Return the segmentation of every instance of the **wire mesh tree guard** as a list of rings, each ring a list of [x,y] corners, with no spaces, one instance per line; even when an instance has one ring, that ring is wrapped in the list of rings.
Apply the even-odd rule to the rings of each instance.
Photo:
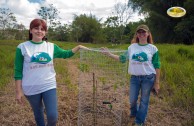
[[[80,50],[80,63],[79,67],[80,71],[79,78],[79,89],[78,122],[78,126],[120,126],[122,122],[122,113],[123,105],[124,89],[127,82],[127,63],[122,63],[115,60],[105,55],[98,49],[91,49],[90,51],[86,50]],[[126,50],[109,50],[114,54],[120,55],[126,52]]]

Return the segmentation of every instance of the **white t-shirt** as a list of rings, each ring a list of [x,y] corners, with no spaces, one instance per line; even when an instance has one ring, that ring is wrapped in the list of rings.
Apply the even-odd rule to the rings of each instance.
[[[40,44],[33,44],[32,42],[28,41],[29,42],[22,43],[17,47],[20,48],[23,56],[24,56],[23,69],[22,87],[24,92],[24,94],[29,95],[37,94],[45,91],[51,89],[56,88],[56,81],[55,76],[56,74],[53,65],[53,57],[54,45],[55,44],[51,43],[44,42]]]
[[[135,44],[131,44],[128,48],[128,54],[129,62],[128,73],[132,75],[145,75],[156,74],[155,68],[153,64],[153,56],[158,57],[158,51],[157,47],[152,44],[141,45],[137,43],[133,43]],[[157,62],[159,61],[158,59]]]
[[[56,88],[56,77],[55,79],[56,74],[55,69],[54,71],[53,60],[55,58],[68,58],[74,55],[74,53],[70,50],[64,50],[52,43],[44,41],[39,43],[35,43],[31,41],[27,41],[18,45],[18,46],[16,50],[15,71],[15,79],[18,80],[22,80],[22,87],[25,95],[33,95],[41,93],[51,89]]]

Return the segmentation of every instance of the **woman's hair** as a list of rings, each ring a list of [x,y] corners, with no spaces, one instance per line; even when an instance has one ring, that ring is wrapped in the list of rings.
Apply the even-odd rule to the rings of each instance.
[[[47,26],[46,22],[42,19],[35,19],[31,21],[30,25],[29,36],[29,40],[32,40],[32,33],[31,35],[30,30],[36,27],[41,26],[42,26],[45,31],[47,31]],[[41,39],[43,40],[47,40],[47,38],[45,36]]]
[[[148,43],[153,44],[153,38],[152,38],[152,35],[150,31],[146,25],[141,25],[137,27],[136,33],[134,34],[132,41],[131,41],[131,45],[132,43],[139,43],[139,38],[137,37],[137,32],[139,29],[143,29],[145,26],[147,27],[147,29],[146,29],[148,33],[150,35],[147,37],[147,41]],[[143,26],[143,28],[141,28]],[[147,30],[148,29],[148,30]]]

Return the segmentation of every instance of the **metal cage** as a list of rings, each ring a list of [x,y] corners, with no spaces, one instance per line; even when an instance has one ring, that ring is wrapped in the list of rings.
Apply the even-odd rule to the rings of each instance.
[[[78,126],[121,126],[122,118],[123,101],[124,91],[123,91],[127,81],[127,62],[122,63],[103,54],[100,49],[92,49],[90,50],[80,50],[80,63],[79,67],[80,71],[79,82],[79,94],[78,117]],[[127,50],[110,50],[111,53],[118,55],[124,54]]]

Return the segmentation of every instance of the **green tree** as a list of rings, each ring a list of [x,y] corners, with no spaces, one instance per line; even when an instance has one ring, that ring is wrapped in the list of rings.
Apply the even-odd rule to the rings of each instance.
[[[96,43],[103,42],[104,42],[104,38],[102,34],[100,20],[97,20],[95,16],[91,15],[87,16],[86,14],[82,14],[78,16],[76,15],[75,15],[73,23],[72,21],[72,25],[71,29],[72,35],[75,41]]]
[[[29,32],[22,23],[20,24],[16,24],[14,27],[14,29],[15,33],[14,31],[15,37],[15,39],[18,40],[27,40],[28,38]]]
[[[160,42],[179,43],[183,42],[186,44],[191,44],[193,43],[192,30],[185,26],[183,27],[182,23],[180,22],[188,21],[187,23],[190,22],[191,26],[189,27],[193,27],[194,25],[190,20],[194,14],[189,12],[193,12],[194,4],[192,0],[186,0],[188,1],[182,0],[128,0],[128,5],[132,7],[134,10],[135,11],[139,11],[139,13],[143,13],[145,15],[146,19],[146,24],[149,25],[150,28],[153,34],[154,38],[155,41]],[[181,18],[173,18],[167,15],[167,13],[166,13],[168,8],[172,7],[173,6],[179,6],[184,7],[187,11],[187,15]],[[187,34],[188,35],[183,35],[181,40],[179,36],[183,34],[179,32],[181,28],[187,29],[185,34]],[[181,41],[183,40],[185,40],[186,41]],[[179,27],[181,27],[180,28],[176,28]]]
[[[6,30],[4,29],[9,28],[13,28],[13,27],[17,22],[16,18],[9,8],[0,8],[0,29]]]
[[[68,41],[70,37],[70,29],[68,25],[66,24],[62,25],[59,21],[57,25],[56,24],[56,29],[55,27],[53,34],[54,32],[54,37],[55,39],[53,40],[62,41]]]
[[[187,11],[187,13],[184,19],[180,22],[178,22],[174,30],[177,35],[177,40],[181,41],[186,44],[193,44],[194,42],[194,22],[193,24],[194,20],[194,1],[192,0],[188,0],[184,3],[184,7]]]
[[[113,14],[117,17],[117,21],[116,19],[118,26],[118,33],[117,33],[119,36],[120,41],[123,41],[123,38],[124,30],[126,26],[126,25],[131,17],[132,17],[133,13],[132,9],[126,4],[128,3],[124,3],[118,2],[119,3],[115,4],[113,13],[115,13]]]
[[[38,12],[38,15],[42,17],[42,19],[43,19],[48,23],[46,24],[50,27],[48,28],[52,28],[55,27],[55,23],[57,22],[57,18],[58,20],[59,18],[58,14],[60,13],[56,7],[55,8],[53,4],[49,4],[48,7],[44,6],[42,6]]]
[[[117,42],[119,38],[118,30],[119,32],[118,26],[119,28],[118,17],[116,16],[112,16],[114,17],[108,17],[104,23],[104,25],[103,23],[104,27],[103,29],[105,36],[106,34],[106,40],[114,44],[119,43]]]
[[[15,36],[14,35],[12,31],[13,31],[13,29],[17,22],[16,18],[9,8],[0,8],[0,39],[14,39]]]

